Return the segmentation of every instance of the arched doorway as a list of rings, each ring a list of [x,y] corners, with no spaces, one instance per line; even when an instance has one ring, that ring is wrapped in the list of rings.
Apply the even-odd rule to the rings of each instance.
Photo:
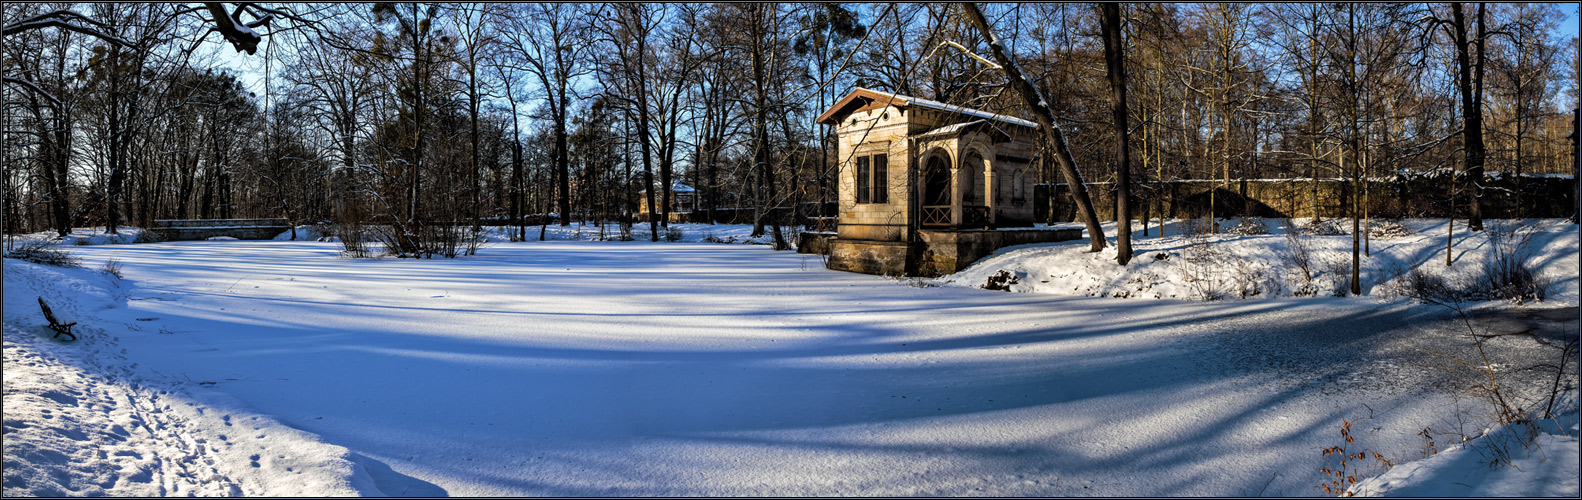
[[[948,164],[948,160],[941,154],[934,154],[928,156],[923,169],[923,189],[921,223],[925,225],[948,225],[951,221],[952,192],[951,187],[951,170]]]

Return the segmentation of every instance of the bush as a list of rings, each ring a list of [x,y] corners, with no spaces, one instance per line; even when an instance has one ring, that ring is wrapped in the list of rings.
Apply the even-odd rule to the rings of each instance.
[[[1010,285],[1018,284],[1020,281],[1017,276],[1006,270],[1000,269],[993,275],[988,278],[983,288],[987,290],[1006,291],[1010,291]]]
[[[483,245],[482,234],[467,227],[450,224],[427,224],[419,223],[411,226],[401,224],[370,226],[375,237],[383,246],[386,255],[402,258],[431,258],[435,256],[454,258],[460,255],[473,255]]]
[[[1333,218],[1326,220],[1322,220],[1312,221],[1302,226],[1301,231],[1309,235],[1324,236],[1333,236],[1349,234],[1339,226]]]
[[[1350,293],[1352,266],[1348,255],[1332,253],[1326,261],[1327,273],[1330,277],[1331,287],[1330,292],[1333,297],[1345,297]]]
[[[122,266],[116,259],[110,259],[106,261],[100,271],[119,279],[124,279],[122,272]]]
[[[1536,228],[1529,226],[1496,222],[1488,225],[1484,232],[1490,244],[1490,255],[1484,262],[1480,282],[1483,286],[1483,292],[1494,298],[1510,300],[1520,304],[1528,300],[1543,301],[1551,280],[1534,272],[1528,265],[1537,250],[1533,244]]]
[[[1309,235],[1297,228],[1288,218],[1285,222],[1285,233],[1286,245],[1277,250],[1278,257],[1289,267],[1301,275],[1303,284],[1298,290],[1298,296],[1312,295],[1316,293],[1316,287],[1312,286],[1314,275],[1314,265]]]
[[[1192,292],[1194,298],[1205,301],[1211,301],[1223,298],[1225,294],[1227,259],[1231,258],[1219,250],[1207,234],[1200,232],[1188,232],[1188,241],[1187,248],[1183,250],[1181,259],[1174,261]]]
[[[55,247],[51,242],[43,240],[28,240],[17,245],[4,256],[39,264],[63,267],[79,267],[77,260],[68,253]]]
[[[1397,220],[1393,219],[1377,219],[1369,223],[1368,233],[1370,237],[1379,238],[1392,238],[1403,237],[1412,234],[1412,231]]]
[[[337,238],[339,235],[339,224],[328,221],[321,221],[311,225],[309,229],[307,237],[319,241],[335,241],[331,238]]]
[[[351,221],[338,223],[333,231],[342,244],[344,255],[356,258],[368,257],[369,253],[367,245],[369,238],[366,232],[366,228],[358,221]]]
[[[667,242],[677,242],[682,240],[684,236],[683,231],[677,227],[667,226],[666,228],[664,237]]]
[[[1227,232],[1233,234],[1246,236],[1251,235],[1264,235],[1268,233],[1265,227],[1261,221],[1257,219],[1248,217],[1239,217],[1235,226],[1231,227]]]

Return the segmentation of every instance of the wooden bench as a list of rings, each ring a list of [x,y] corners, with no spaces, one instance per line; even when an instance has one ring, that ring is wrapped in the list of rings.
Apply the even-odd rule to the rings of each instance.
[[[62,335],[68,335],[72,341],[78,339],[71,330],[77,322],[62,323],[57,320],[51,309],[40,296],[38,301],[44,315],[49,322],[49,328],[56,332],[52,338],[58,338]]]

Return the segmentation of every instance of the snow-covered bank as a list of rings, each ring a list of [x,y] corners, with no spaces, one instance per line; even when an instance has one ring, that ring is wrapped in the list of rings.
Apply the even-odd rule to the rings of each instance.
[[[1334,445],[1341,420],[1372,416],[1365,431],[1370,447],[1396,460],[1416,456],[1419,430],[1457,412],[1453,386],[1402,342],[1456,354],[1449,313],[1435,307],[1322,297],[1218,302],[1134,301],[991,292],[961,287],[912,287],[913,282],[820,269],[818,258],[748,245],[565,241],[497,243],[474,257],[430,260],[340,258],[337,243],[210,241],[69,248],[86,264],[117,258],[134,287],[126,307],[99,311],[95,323],[139,325],[118,341],[140,368],[188,381],[183,389],[229,395],[293,428],[349,450],[383,493],[438,495],[839,495],[1048,496],[1311,495],[1322,478],[1320,449]],[[1521,359],[1539,351],[1513,336],[1507,357]]]
[[[1360,481],[1348,489],[1348,493],[1359,496],[1436,497],[1576,497],[1578,493],[1579,457],[1582,453],[1578,443],[1578,419],[1574,402],[1565,406],[1571,411],[1552,419],[1538,420],[1529,424],[1514,424],[1489,431],[1480,437],[1424,459],[1399,465],[1379,476]]]
[[[16,236],[18,241],[27,240],[38,240],[49,241],[62,246],[77,246],[136,243],[143,239],[144,230],[138,227],[126,226],[119,227],[116,234],[108,234],[104,226],[75,228],[66,236],[61,238],[55,231],[45,231]]]
[[[771,244],[773,237],[767,233],[753,237],[751,224],[723,224],[673,223],[667,227],[659,227],[657,241],[688,243],[712,243]],[[543,241],[617,241],[621,239],[620,226],[616,223],[596,224],[574,223],[567,226],[552,224],[545,226],[532,225],[526,227],[526,241],[538,241],[542,232]],[[509,242],[516,227],[492,226],[483,226],[482,238],[485,245]],[[295,241],[339,241],[335,237],[322,234],[320,229],[310,225],[301,225],[296,228]],[[641,223],[632,225],[630,241],[649,241],[651,233],[649,224]],[[782,234],[789,244],[795,244],[798,227],[782,227]],[[273,239],[276,241],[293,241],[293,231],[284,231]]]
[[[1099,253],[1088,252],[1087,240],[1009,247],[941,280],[955,285],[981,287],[1002,269],[1017,278],[1010,291],[1098,297],[1200,299],[1206,295],[1223,298],[1253,298],[1344,295],[1349,289],[1352,241],[1349,234],[1305,236],[1311,263],[1307,278],[1288,256],[1293,247],[1280,220],[1252,218],[1269,234],[1185,235],[1185,221],[1172,221],[1164,238],[1152,227],[1150,236],[1142,236],[1140,226],[1133,226],[1134,257],[1128,266],[1117,265],[1113,222],[1104,226],[1110,245]],[[1371,238],[1370,255],[1362,257],[1361,278],[1363,295],[1380,299],[1392,298],[1396,292],[1390,283],[1412,269],[1463,279],[1474,279],[1491,252],[1488,232],[1468,232],[1463,220],[1456,223],[1450,254],[1453,266],[1445,266],[1447,231],[1445,219],[1400,220],[1406,232]],[[1574,306],[1578,304],[1578,226],[1565,221],[1532,219],[1520,221],[1489,220],[1488,225],[1528,226],[1533,232],[1529,266],[1552,282],[1544,306]],[[1234,228],[1234,221],[1222,223],[1226,230]],[[1345,223],[1336,230],[1350,230]]]
[[[5,258],[4,263],[4,496],[333,496],[378,493],[371,480],[343,449],[252,411],[229,395],[206,389],[215,382],[190,379],[176,367],[146,367],[146,355],[132,358],[120,344],[121,336],[158,335],[156,318],[127,318],[128,283],[94,269],[49,267]],[[35,300],[42,296],[62,321],[77,321],[79,341],[53,341]],[[151,353],[180,360],[182,352]]]

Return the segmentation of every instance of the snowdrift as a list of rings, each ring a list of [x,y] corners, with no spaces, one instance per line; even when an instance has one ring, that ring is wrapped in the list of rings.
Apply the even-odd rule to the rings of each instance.
[[[156,373],[129,359],[117,344],[122,335],[158,335],[164,329],[158,318],[130,318],[125,316],[130,284],[105,272],[86,268],[60,268],[4,259],[4,496],[339,496],[379,494],[368,475],[347,450],[248,409],[245,404],[178,373]],[[42,297],[63,321],[78,321],[79,341],[53,341],[34,297]]]
[[[1002,270],[1013,278],[1008,291],[1103,297],[1199,300],[1345,296],[1349,290],[1352,243],[1348,223],[1328,219],[1323,228],[1309,229],[1309,220],[1295,220],[1303,235],[1293,241],[1282,221],[1275,219],[1248,219],[1253,234],[1235,234],[1236,224],[1225,222],[1220,234],[1186,234],[1189,221],[1173,221],[1167,225],[1167,236],[1159,237],[1156,226],[1147,237],[1134,225],[1134,257],[1128,266],[1117,265],[1113,222],[1104,226],[1110,245],[1098,253],[1089,252],[1087,240],[1008,247],[941,281],[955,285],[981,287]],[[1445,266],[1447,229],[1444,219],[1402,220],[1386,232],[1376,228],[1370,243],[1371,256],[1361,257],[1362,295],[1378,299],[1398,298],[1397,280],[1413,268],[1459,280],[1474,280],[1492,251],[1488,232],[1468,232],[1463,221],[1456,224],[1450,254],[1452,266]],[[1487,224],[1529,228],[1533,232],[1527,264],[1550,282],[1546,306],[1578,304],[1578,226],[1562,220],[1531,219],[1518,221],[1489,220]],[[1292,262],[1293,247],[1305,245],[1309,258],[1308,273]]]

